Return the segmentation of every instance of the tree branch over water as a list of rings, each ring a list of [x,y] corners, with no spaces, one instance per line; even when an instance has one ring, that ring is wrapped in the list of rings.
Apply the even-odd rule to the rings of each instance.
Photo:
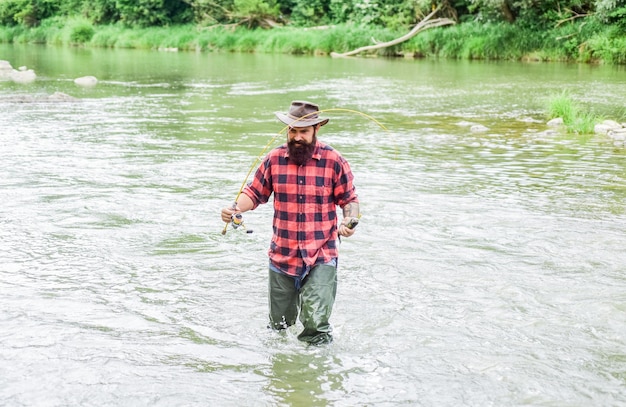
[[[362,52],[385,48],[399,44],[412,38],[420,32],[430,28],[455,24],[454,20],[446,18],[439,18],[432,20],[429,19],[436,14],[439,9],[435,9],[415,26],[411,31],[403,36],[387,42],[361,47],[349,52],[341,53],[331,52],[330,56],[334,58],[341,57],[346,57],[358,54]]]

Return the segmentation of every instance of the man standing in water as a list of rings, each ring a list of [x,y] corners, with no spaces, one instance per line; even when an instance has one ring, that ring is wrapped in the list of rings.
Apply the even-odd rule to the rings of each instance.
[[[273,234],[269,251],[269,308],[270,328],[281,330],[295,324],[298,316],[305,329],[297,336],[299,340],[312,344],[328,343],[332,341],[330,318],[336,294],[339,236],[349,237],[354,234],[359,215],[359,204],[353,181],[353,174],[347,161],[336,150],[316,139],[320,128],[328,123],[329,119],[320,117],[318,105],[302,101],[293,101],[287,114],[276,112],[277,118],[288,126],[287,143],[270,151],[257,170],[252,181],[245,187],[233,207],[222,208],[221,215],[223,222],[231,222],[233,215],[255,209],[258,205],[267,203],[273,192],[274,198]],[[343,218],[338,226],[337,206],[342,208]]]

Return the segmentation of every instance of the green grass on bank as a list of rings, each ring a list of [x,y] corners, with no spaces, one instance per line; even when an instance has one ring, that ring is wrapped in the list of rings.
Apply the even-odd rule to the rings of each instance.
[[[202,28],[191,25],[164,27],[130,28],[119,25],[95,26],[85,19],[56,17],[43,21],[39,27],[27,28],[22,26],[0,27],[0,43],[31,43],[94,47],[152,49],[175,48],[182,51],[210,52],[215,51],[325,55],[331,52],[346,52],[364,46],[373,44],[373,40],[380,42],[390,41],[407,33],[378,27],[346,25],[340,25],[322,28],[304,28],[282,27],[269,30],[219,27]],[[542,32],[534,28],[526,28],[508,24],[481,24],[470,22],[451,26],[436,28],[421,32],[410,40],[390,48],[374,51],[376,55],[389,56],[438,57],[460,59],[567,61],[615,64],[626,64],[626,35],[611,27],[594,24],[572,24]]]
[[[559,118],[563,119],[563,124],[565,125],[568,132],[580,135],[593,134],[595,125],[601,122],[604,119],[590,111],[583,108],[566,92],[565,93],[551,97],[547,104],[547,111],[548,119]]]

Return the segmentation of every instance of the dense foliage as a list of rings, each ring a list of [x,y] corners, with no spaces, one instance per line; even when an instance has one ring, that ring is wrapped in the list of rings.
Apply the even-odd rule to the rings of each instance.
[[[205,25],[228,24],[244,24],[250,27],[268,27],[280,24],[299,26],[310,26],[347,23],[382,26],[393,28],[413,24],[434,8],[438,7],[445,16],[454,18],[461,22],[474,21],[489,23],[499,22],[516,23],[534,27],[561,24],[580,18],[591,18],[626,29],[626,0],[0,0],[0,25],[7,26],[19,24],[31,27],[39,25],[45,19],[56,16],[81,16],[96,24],[122,23],[129,26],[144,27],[191,23]]]
[[[560,60],[620,64],[626,64],[626,0],[55,0],[0,0],[0,42],[30,42],[118,47],[164,48],[256,52],[313,53],[345,52],[371,43],[372,39],[387,41],[401,36],[433,10],[438,10],[437,16],[453,19],[457,25],[427,31],[400,45],[378,51],[381,55],[394,55],[475,59],[507,59]],[[326,29],[309,31],[313,27]]]

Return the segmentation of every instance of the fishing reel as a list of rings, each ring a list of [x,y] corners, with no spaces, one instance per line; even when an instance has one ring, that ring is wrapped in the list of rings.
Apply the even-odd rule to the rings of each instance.
[[[359,217],[355,218],[354,217],[350,219],[346,225],[347,228],[349,229],[353,229],[357,226],[359,222]]]
[[[247,229],[244,224],[242,214],[240,213],[234,213],[231,217],[231,222],[230,222],[233,229],[237,229],[241,226],[246,232],[247,233],[253,233],[253,229]]]
[[[237,212],[232,214],[230,222],[225,223],[224,227],[222,231],[222,235],[226,234],[229,224],[231,225],[233,229],[237,229],[241,227],[241,228],[245,230],[247,234],[253,233],[253,229],[247,229],[244,224],[243,217],[241,213]],[[237,204],[233,202],[231,209],[236,211]]]
[[[359,223],[361,217],[361,213],[359,213],[357,217],[353,217],[347,222],[345,226],[349,229],[354,229]]]

